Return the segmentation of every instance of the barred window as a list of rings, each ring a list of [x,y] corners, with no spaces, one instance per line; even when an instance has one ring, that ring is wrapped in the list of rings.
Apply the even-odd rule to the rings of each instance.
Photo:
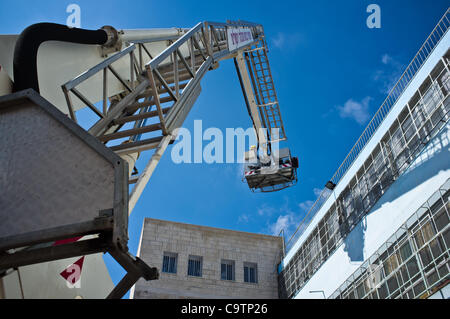
[[[249,263],[245,262],[244,265],[244,282],[251,283],[257,283],[257,264],[255,263]]]
[[[202,275],[202,257],[200,256],[189,256],[188,263],[188,275],[190,276],[201,277]]]
[[[162,272],[167,273],[174,273],[174,275],[177,271],[177,258],[178,254],[169,252],[164,252],[163,261]]]
[[[221,279],[224,280],[235,280],[235,262],[231,260],[222,260],[221,263]]]

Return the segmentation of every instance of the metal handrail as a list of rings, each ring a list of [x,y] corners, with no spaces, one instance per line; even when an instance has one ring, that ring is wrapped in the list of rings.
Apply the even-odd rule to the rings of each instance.
[[[147,63],[146,66],[147,68],[150,67],[154,69],[163,61],[179,48],[179,47],[187,41],[193,36],[202,28],[203,28],[203,24],[204,23],[200,22],[177,40],[168,47],[157,56]]]
[[[450,25],[450,8],[448,8],[445,13],[420,48],[399,79],[390,91],[388,95],[342,163],[334,174],[330,181],[337,185],[377,130],[379,126],[389,113],[393,106],[420,69],[434,49],[447,32]],[[286,247],[292,248],[294,237],[300,237],[307,228],[312,219],[322,206],[331,194],[327,189],[324,189],[288,241]],[[312,218],[307,225],[304,225],[308,217]],[[303,231],[299,231],[303,225]]]
[[[187,32],[158,55],[146,64],[147,69],[149,67],[153,69],[157,68],[158,65],[172,54],[178,49],[201,29],[207,30],[209,26],[224,27],[244,26],[251,27],[259,27],[262,25],[248,22],[229,23],[209,22],[200,22],[192,28]],[[259,41],[259,39],[255,39],[254,43],[255,42]],[[248,44],[252,45],[255,43]]]
[[[96,74],[106,68],[114,62],[133,51],[137,47],[133,44],[120,51],[115,54],[104,60],[95,66],[89,69],[63,85],[64,89],[70,90],[72,89],[84,81],[88,79]]]

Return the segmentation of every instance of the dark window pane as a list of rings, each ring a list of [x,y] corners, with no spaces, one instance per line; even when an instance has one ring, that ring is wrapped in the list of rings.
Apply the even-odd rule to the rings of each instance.
[[[227,280],[233,280],[233,269],[232,265],[227,265]]]
[[[449,218],[447,215],[447,213],[444,207],[442,207],[438,213],[434,216],[435,223],[438,230],[439,231],[446,227],[445,226],[449,224]]]
[[[432,256],[430,250],[428,246],[425,246],[424,248],[419,251],[419,253],[422,263],[424,267],[428,265],[432,260]]]
[[[409,277],[407,272],[406,267],[404,264],[400,269],[401,274],[402,276],[403,282],[407,282],[409,279]]]
[[[415,285],[413,289],[414,291],[415,297],[420,297],[420,295],[424,292],[425,288],[425,286],[422,280],[420,280],[420,282]]]
[[[255,269],[253,268],[248,269],[250,270],[250,274],[249,278],[250,282],[254,282],[252,283],[256,282]]]
[[[440,266],[438,269],[439,274],[441,278],[445,277],[448,273],[449,272],[448,269],[447,264],[443,264],[445,265]]]
[[[222,280],[226,280],[226,266],[225,264],[221,264],[221,278]]]
[[[398,283],[395,275],[392,276],[392,277],[388,279],[387,283],[390,293],[393,293],[398,287]]]
[[[431,286],[437,282],[439,278],[437,273],[434,269],[430,274],[427,275],[427,278],[428,286]]]
[[[176,254],[168,254],[163,256],[163,263],[162,272],[169,273],[176,273],[176,258],[177,258]]]
[[[403,262],[405,262],[408,257],[409,259],[409,255],[410,257],[412,253],[411,247],[409,241],[407,241],[401,246],[400,250],[400,254]]]
[[[387,289],[385,283],[383,283],[383,285],[382,283],[378,289],[379,298],[382,299],[386,299],[388,295]]]
[[[191,276],[201,277],[201,270],[202,266],[201,257],[190,257],[188,263],[188,275]]]
[[[221,279],[224,280],[234,280],[234,261],[223,261],[221,264]]]
[[[437,238],[430,242],[430,248],[433,256],[436,260],[443,252],[443,244],[440,239],[440,237],[437,237]]]
[[[387,276],[393,272],[398,268],[397,254],[395,253],[393,254],[387,258],[384,264],[385,275]]]
[[[407,266],[410,277],[410,278],[412,277],[419,272],[419,271],[416,259],[414,258],[412,258],[412,259],[408,261]]]
[[[450,228],[448,228],[443,234],[443,236],[447,249],[450,249]]]
[[[416,243],[417,248],[419,248],[419,249],[423,246],[424,242],[421,230],[419,230],[414,234],[414,238]]]
[[[424,240],[424,242],[428,242],[436,233],[434,229],[433,225],[429,220],[422,228],[422,232]]]
[[[252,263],[244,263],[244,282],[256,283],[257,281],[257,265]],[[300,280],[297,281],[300,282]]]
[[[163,267],[162,271],[164,272],[168,272],[169,262],[169,257],[167,256],[163,256]]]
[[[364,287],[363,283],[362,283],[357,287],[356,291],[357,291],[358,298],[363,298],[365,294]]]

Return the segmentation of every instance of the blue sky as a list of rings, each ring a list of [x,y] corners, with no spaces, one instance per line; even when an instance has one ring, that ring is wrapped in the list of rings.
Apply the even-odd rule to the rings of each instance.
[[[355,0],[341,1],[172,1],[28,1],[0,1],[0,29],[2,34],[19,33],[30,24],[47,21],[66,24],[66,8],[71,2],[81,6],[81,28],[96,29],[104,25],[111,25],[118,29],[180,27],[193,27],[197,22],[206,20],[222,22],[239,19],[263,23],[269,47],[269,58],[288,139],[285,143],[300,160],[299,183],[294,187],[279,192],[264,194],[252,194],[241,180],[240,164],[174,164],[170,158],[170,148],[161,161],[130,218],[130,251],[135,254],[144,217],[149,217],[243,231],[272,234],[283,226],[288,234],[294,230],[326,182],[336,170],[386,96],[387,90],[395,82],[448,7],[448,1]],[[202,93],[183,126],[192,130],[194,120],[202,119],[204,128],[250,127],[251,123],[247,113],[236,73],[232,61],[224,61],[217,70],[208,73],[202,81]],[[381,29],[368,29],[366,7],[373,2],[381,7]],[[115,284],[125,273],[110,257],[105,257]],[[147,158],[150,154],[145,153],[140,156]]]

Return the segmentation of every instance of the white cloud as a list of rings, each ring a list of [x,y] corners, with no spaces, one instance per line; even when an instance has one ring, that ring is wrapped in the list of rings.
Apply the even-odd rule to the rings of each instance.
[[[359,124],[362,125],[366,123],[370,116],[369,111],[369,104],[372,99],[371,97],[366,97],[361,101],[359,102],[352,99],[347,100],[343,106],[339,106],[337,107],[339,114],[341,118],[350,118],[354,120]]]
[[[385,54],[381,57],[383,58],[381,59],[383,64],[386,64],[384,65],[391,63],[393,60],[393,58],[387,54]]]
[[[284,33],[280,32],[278,32],[277,36],[274,38],[272,38],[272,42],[274,46],[280,49],[282,49],[285,43],[285,38],[286,38]]]
[[[285,238],[287,241],[294,233],[299,228],[297,235],[303,231],[307,226],[307,222],[302,224],[303,219],[315,203],[315,200],[319,197],[323,190],[318,188],[313,188],[315,199],[313,200],[307,200],[295,204],[295,206],[289,205],[287,199],[282,206],[276,207],[269,206],[265,204],[260,207],[257,211],[258,215],[266,217],[271,220],[267,223],[267,227],[265,231],[275,236],[279,234],[281,230],[284,230]],[[275,222],[271,217],[276,218]]]
[[[305,39],[304,35],[298,32],[292,33],[278,32],[276,36],[273,38],[271,40],[273,46],[279,49],[289,49],[297,47],[300,44],[305,43]]]
[[[270,225],[269,229],[272,235],[277,236],[283,229],[285,233],[289,232],[290,233],[292,228],[295,227],[298,222],[292,213],[285,215],[280,215],[274,224]]]
[[[375,71],[373,75],[373,80],[381,84],[380,91],[385,94],[388,94],[397,82],[401,76],[405,68],[403,64],[389,54],[383,54],[381,57],[381,62],[383,65],[383,67]]]
[[[278,236],[281,230],[284,230],[285,237],[289,237],[296,229],[301,220],[304,213],[299,209],[297,204],[292,210],[289,204],[288,199],[285,198],[284,204],[280,206],[270,206],[265,204],[260,208],[257,211],[260,216],[263,216],[268,219],[266,228],[263,232],[272,234],[270,235]]]
[[[241,223],[248,223],[250,218],[251,217],[247,214],[243,214],[238,217],[238,222]]]
[[[259,216],[271,216],[276,210],[276,209],[272,207],[265,204],[264,204],[259,208],[258,207],[257,212]]]
[[[298,204],[299,208],[304,212],[308,212],[310,210],[314,203],[314,201],[308,200],[303,202],[302,202]]]
[[[320,196],[323,190],[324,189],[315,188],[314,187],[313,192],[316,197],[316,198]]]

